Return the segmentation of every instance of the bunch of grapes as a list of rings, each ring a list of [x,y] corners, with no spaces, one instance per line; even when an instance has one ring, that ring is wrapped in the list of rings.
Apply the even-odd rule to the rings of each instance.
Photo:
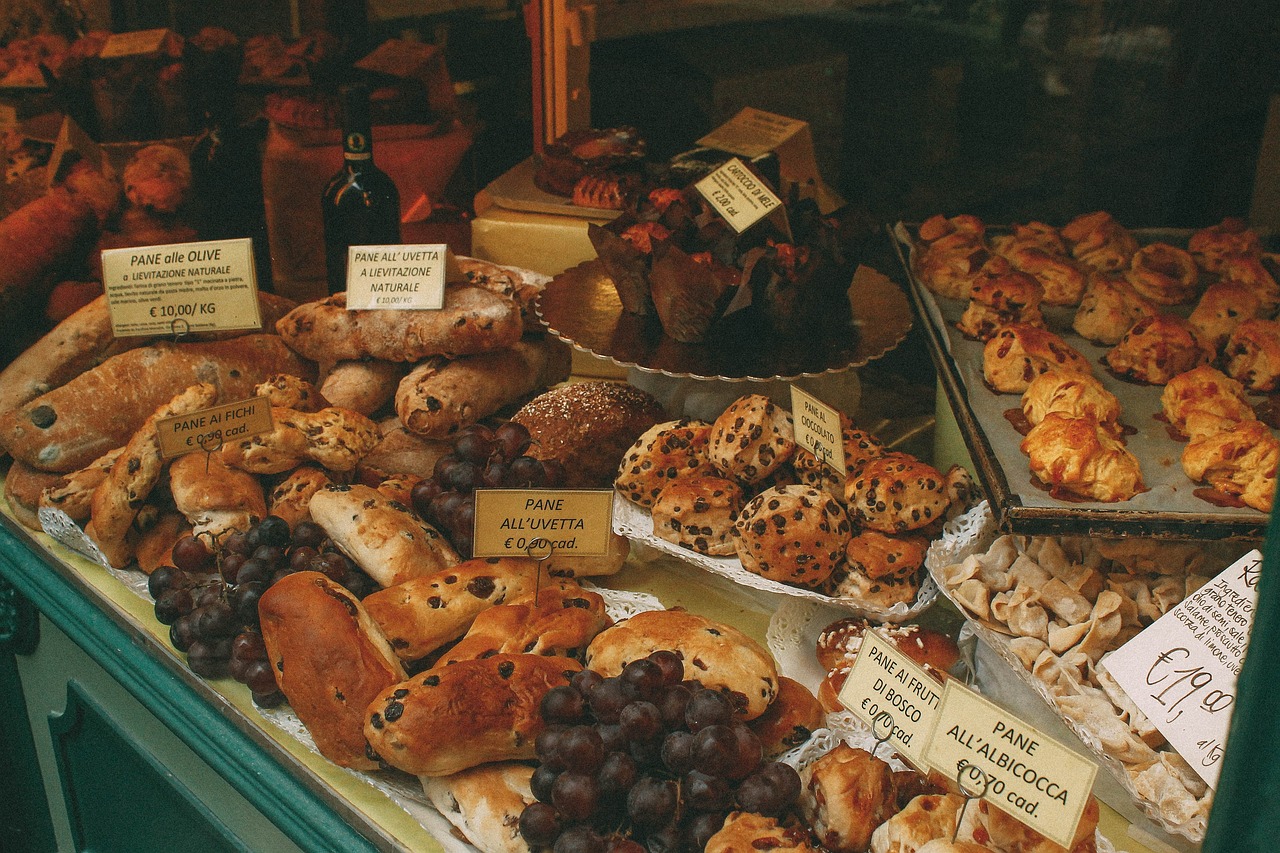
[[[533,850],[551,850],[555,853],[680,853],[702,850],[735,808],[778,817],[790,808],[801,791],[797,771],[783,763],[763,761],[761,742],[746,724],[735,718],[734,707],[724,693],[684,679],[681,656],[663,649],[627,665],[618,676],[606,678],[588,669],[574,675],[570,685],[554,688],[545,695],[540,711],[547,726],[535,743],[539,763],[530,784],[537,801],[524,808],[518,825],[522,836]]]
[[[532,488],[555,487],[564,482],[563,467],[556,460],[540,460],[525,454],[531,443],[531,437],[524,425],[511,421],[494,428],[478,423],[463,428],[453,438],[451,450],[437,461],[431,478],[416,483],[410,495],[414,507],[423,518],[444,532],[459,553],[465,558],[471,557],[475,509],[474,490],[478,488]]]
[[[160,566],[147,578],[157,620],[170,626],[170,639],[175,649],[186,654],[189,667],[201,677],[214,678],[230,675],[250,688],[255,704],[270,708],[283,702],[270,665],[260,629],[258,601],[269,586],[284,575],[303,570],[319,571],[362,598],[376,588],[376,583],[334,547],[321,527],[313,522],[300,522],[292,532],[286,520],[270,515],[246,531],[229,534],[214,553],[202,540],[190,535],[178,540],[171,553],[172,565]]]

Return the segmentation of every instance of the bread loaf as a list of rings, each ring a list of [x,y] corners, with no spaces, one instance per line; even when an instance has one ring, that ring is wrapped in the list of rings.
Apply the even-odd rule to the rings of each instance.
[[[566,685],[582,665],[566,658],[531,655],[496,655],[485,659],[464,661],[433,669],[385,689],[369,704],[364,731],[370,747],[388,765],[419,776],[444,776],[488,762],[534,758],[534,739],[546,727],[538,708],[544,695],[554,687]]]
[[[270,513],[285,519],[293,530],[300,521],[312,521],[309,504],[314,494],[332,482],[325,470],[313,465],[302,465],[292,472],[271,491],[268,502]]]
[[[196,452],[173,459],[169,467],[171,493],[176,507],[193,527],[194,534],[212,548],[224,536],[233,531],[247,531],[251,525],[266,516],[266,505],[262,485],[253,475],[228,467],[219,454],[206,454]]]
[[[403,505],[389,500],[374,489],[363,485],[342,485],[332,484],[314,493],[309,505],[312,520],[321,526],[337,546],[384,588],[458,564],[460,558],[446,539],[431,526],[414,515]]]
[[[300,305],[278,322],[276,328],[292,348],[306,357],[317,361],[332,362],[370,357],[399,362],[415,362],[434,355],[456,356],[484,352],[511,346],[521,337],[522,325],[518,306],[511,300],[479,287],[446,287],[442,309],[430,311],[371,310],[347,311],[345,293],[338,293],[323,300]]]
[[[286,374],[277,374],[258,384],[254,390],[254,396],[266,397],[271,406],[311,413],[326,408],[329,404],[313,383],[299,376]]]
[[[397,655],[404,661],[417,660],[465,634],[479,613],[492,606],[532,594],[536,586],[539,568],[537,561],[526,558],[476,558],[422,577],[418,577],[373,593],[364,599],[365,606],[384,631]]]
[[[370,417],[391,400],[404,373],[404,366],[399,363],[376,359],[338,361],[326,374],[321,385],[320,392],[332,405],[349,409]]]
[[[524,808],[536,801],[529,787],[533,768],[524,762],[494,762],[440,777],[420,777],[423,789],[429,801],[449,821],[468,843],[486,853],[529,853],[530,848],[519,832],[519,820]]]
[[[535,598],[531,595],[516,603],[497,605],[479,613],[465,636],[440,659],[440,664],[450,664],[463,660],[484,658],[498,653],[553,655],[581,660],[590,641],[610,623],[602,597],[571,582],[563,581],[540,590]]]
[[[272,406],[272,416],[274,427],[272,431],[227,444],[221,448],[220,455],[229,466],[252,473],[261,474],[283,473],[307,461],[315,462],[332,471],[352,471],[362,457],[380,441],[381,434],[377,424],[357,412],[331,406],[316,412],[305,412]]]
[[[320,753],[341,766],[375,770],[378,764],[366,756],[363,728],[366,710],[383,689],[404,679],[405,673],[376,624],[369,618],[359,600],[341,586],[315,571],[294,572],[271,586],[260,598],[259,609],[263,639],[279,687],[313,738]]]
[[[544,287],[545,277],[541,281],[522,271],[467,257],[456,257],[455,262],[464,282],[470,285],[483,288],[513,300],[519,306],[526,333],[543,332],[543,327],[534,308],[534,302]]]
[[[173,548],[177,541],[192,532],[192,528],[182,514],[173,510],[164,510],[148,528],[140,533],[136,542],[135,557],[139,570],[148,576],[162,565],[171,565]]]
[[[30,529],[38,531],[42,529],[37,515],[41,496],[46,489],[57,484],[60,478],[57,474],[39,471],[20,462],[13,461],[5,477],[4,494],[15,517],[22,524]]]
[[[441,456],[451,451],[452,445],[448,439],[429,439],[406,430],[396,417],[392,417],[381,421],[382,439],[372,451],[361,459],[356,472],[356,480],[371,485],[375,485],[391,475],[407,474],[425,478],[431,477],[436,463]]]
[[[41,507],[49,507],[61,510],[78,523],[83,523],[90,518],[93,492],[105,478],[124,448],[120,447],[106,453],[83,468],[61,476],[41,493],[39,503]]]
[[[509,348],[453,360],[430,359],[415,367],[401,382],[395,396],[395,407],[403,427],[417,434],[432,438],[448,437],[462,427],[497,412],[500,408],[517,403],[531,393],[567,378],[570,366],[569,354],[558,341],[544,338],[519,341]]]
[[[91,518],[84,531],[96,543],[113,567],[122,568],[132,559],[132,545],[127,541],[130,527],[139,509],[159,480],[164,468],[155,421],[163,418],[190,413],[209,406],[216,400],[217,390],[211,383],[200,383],[187,388],[155,410],[126,444],[104,481],[96,488],[93,496]]]
[[[314,368],[290,351],[278,336],[249,335],[227,341],[185,344],[162,343],[123,352],[11,412],[0,413],[0,442],[14,457],[42,470],[69,472],[83,467],[107,451],[123,445],[140,427],[147,415],[192,383],[211,383],[219,399],[229,402],[251,396],[256,385],[273,374],[286,373],[313,378]]]

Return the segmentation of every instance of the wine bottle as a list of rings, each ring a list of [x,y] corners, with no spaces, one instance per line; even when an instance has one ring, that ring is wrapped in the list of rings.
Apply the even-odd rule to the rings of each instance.
[[[322,197],[322,206],[328,289],[330,294],[346,290],[347,251],[350,246],[399,244],[399,195],[393,180],[373,163],[368,86],[354,83],[341,88],[344,167],[329,181]]]

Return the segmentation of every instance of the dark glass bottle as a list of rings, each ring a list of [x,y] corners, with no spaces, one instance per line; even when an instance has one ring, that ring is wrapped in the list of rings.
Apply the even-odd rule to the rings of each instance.
[[[401,240],[399,224],[400,216],[398,191],[392,179],[373,164],[368,86],[353,84],[341,88],[344,165],[329,182],[322,197],[322,206],[328,289],[330,294],[346,290],[347,255],[349,246],[398,244]]]

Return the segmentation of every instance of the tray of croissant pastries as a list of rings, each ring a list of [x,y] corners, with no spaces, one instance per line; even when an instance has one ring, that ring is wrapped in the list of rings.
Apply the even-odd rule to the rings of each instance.
[[[1235,219],[1197,230],[1127,229],[1104,211],[1079,216],[1060,227],[1034,222],[997,228],[969,215],[936,216],[919,224],[894,226],[895,243],[951,405],[1001,530],[1046,536],[1082,532],[1195,540],[1262,538],[1273,498],[1280,443],[1274,394],[1280,389],[1280,289],[1276,282],[1277,259],[1261,236]]]

